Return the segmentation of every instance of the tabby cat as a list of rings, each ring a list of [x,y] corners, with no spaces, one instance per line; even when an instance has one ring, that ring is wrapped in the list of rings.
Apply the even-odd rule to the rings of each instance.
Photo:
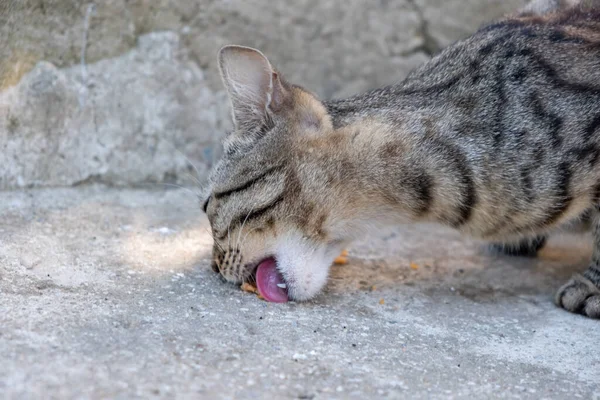
[[[218,55],[219,67],[232,104],[235,129],[225,139],[223,157],[212,172],[204,204],[214,235],[213,268],[231,283],[256,279],[264,264],[265,286],[276,282],[284,300],[308,300],[324,287],[332,261],[349,242],[365,236],[368,229],[378,229],[385,225],[434,221],[499,245],[514,254],[534,254],[544,243],[546,235],[564,224],[584,217],[590,217],[595,245],[589,268],[568,281],[555,296],[557,306],[594,318],[600,318],[600,8],[546,0],[532,2],[524,11],[486,26],[467,39],[450,46],[399,83],[342,100],[322,101],[304,88],[287,82],[260,51],[246,47],[225,46]]]

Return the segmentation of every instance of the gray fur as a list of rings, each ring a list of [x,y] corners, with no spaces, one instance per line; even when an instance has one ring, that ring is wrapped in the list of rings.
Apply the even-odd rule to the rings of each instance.
[[[213,172],[207,211],[216,238],[215,267],[230,281],[250,280],[256,264],[293,231],[315,246],[329,249],[360,236],[365,229],[396,223],[431,221],[447,225],[470,235],[499,243],[532,243],[539,248],[541,238],[557,228],[587,216],[598,222],[600,195],[600,8],[560,8],[561,2],[549,2],[544,6],[540,1],[515,16],[488,25],[469,38],[446,49],[400,83],[349,98],[323,102],[305,90],[286,82],[258,51],[251,56],[265,66],[260,82],[274,81],[267,91],[250,102],[261,123],[251,127],[237,120],[238,129],[227,138],[224,157]],[[596,248],[590,269],[562,287],[557,296],[557,304],[571,311],[600,318],[600,225],[595,221]],[[238,61],[249,49],[228,47]],[[235,114],[242,101],[229,88]],[[300,266],[280,267],[292,276]],[[224,73],[227,88],[247,82],[230,82]],[[265,99],[277,99],[277,110]],[[221,63],[222,70],[227,70],[227,57]]]

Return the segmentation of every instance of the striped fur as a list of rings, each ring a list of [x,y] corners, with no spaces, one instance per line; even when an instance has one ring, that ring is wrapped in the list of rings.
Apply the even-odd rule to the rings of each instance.
[[[342,100],[322,101],[304,89],[288,83],[258,50],[229,46],[222,51],[219,60],[232,101],[236,130],[227,137],[224,156],[213,172],[206,210],[215,235],[215,267],[230,281],[250,280],[256,263],[268,256],[289,260],[280,250],[282,241],[292,237],[317,254],[335,255],[333,250],[381,225],[414,222],[439,222],[471,235],[504,245],[518,254],[531,254],[544,244],[546,234],[585,215],[594,220],[596,247],[590,269],[560,289],[556,301],[561,307],[593,317],[600,317],[600,226],[598,208],[600,197],[600,8],[579,6],[562,8],[569,1],[536,1],[520,13],[485,26],[471,37],[451,46],[408,76],[403,82]],[[308,267],[290,261],[280,266],[292,297],[301,300],[314,296],[320,289],[301,271]],[[331,260],[321,258],[310,261],[327,268]],[[244,88],[244,98],[230,88]],[[248,93],[259,93],[249,100]]]

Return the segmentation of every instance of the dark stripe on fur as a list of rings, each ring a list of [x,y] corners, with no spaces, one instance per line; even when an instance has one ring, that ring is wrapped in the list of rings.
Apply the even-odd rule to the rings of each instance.
[[[424,170],[417,173],[414,180],[409,184],[413,186],[413,188],[415,195],[415,201],[416,201],[414,209],[417,216],[421,216],[428,212],[431,206],[433,199],[433,190],[434,182],[432,177]]]
[[[533,202],[535,198],[535,193],[532,179],[531,174],[532,166],[526,166],[520,171],[521,177],[522,190],[526,198],[527,202]]]
[[[277,197],[262,207],[255,210],[249,213],[240,215],[232,221],[230,225],[232,228],[242,224],[243,222],[247,223],[264,215],[266,212],[275,207],[284,200],[284,195],[282,194]]]
[[[569,150],[569,155],[573,157],[575,162],[576,161],[582,162],[587,161],[588,166],[590,169],[594,168],[597,164],[600,158],[600,151],[597,146],[591,144],[581,147],[577,147]]]
[[[228,196],[234,193],[246,190],[258,182],[275,172],[282,168],[281,164],[270,168],[261,174],[247,181],[243,184],[234,188],[219,192],[214,193],[214,198],[217,199]]]
[[[399,94],[403,94],[407,95],[414,94],[436,94],[448,90],[456,84],[463,78],[464,74],[459,74],[443,82],[426,87],[422,87],[404,88],[399,91]]]
[[[598,114],[586,127],[584,132],[584,136],[583,137],[586,142],[590,140],[593,136],[600,128],[600,114]]]
[[[559,76],[555,69],[545,60],[539,55],[535,53],[532,49],[524,48],[519,51],[520,55],[528,58],[543,71],[545,75],[554,85],[566,90],[573,91],[573,92],[590,94],[598,96],[600,95],[600,87],[577,83],[570,82]]]
[[[460,203],[457,208],[457,218],[448,221],[449,224],[457,228],[467,223],[472,215],[472,211],[476,205],[477,201],[477,193],[475,184],[473,180],[473,174],[469,167],[469,163],[466,157],[459,148],[449,143],[434,139],[431,143],[441,156],[445,156],[456,170],[456,174],[461,190]]]
[[[505,67],[505,60],[500,59],[496,67],[495,81],[492,89],[498,100],[498,104],[496,106],[496,114],[494,117],[494,129],[493,133],[494,145],[497,149],[501,145],[505,131],[505,126],[504,122],[505,118],[505,111],[507,103],[507,99],[505,91],[504,73]],[[505,56],[508,60],[514,53],[514,49],[508,48]]]
[[[542,121],[548,124],[549,130],[548,132],[550,136],[551,142],[552,147],[556,149],[560,147],[563,143],[563,139],[560,134],[562,128],[563,122],[561,118],[554,114],[544,109],[542,102],[538,94],[534,92],[529,96],[530,104],[533,109],[533,113]]]
[[[573,199],[571,197],[569,188],[572,174],[569,168],[569,162],[562,162],[557,166],[556,173],[558,180],[556,184],[556,202],[541,225],[542,226],[547,226],[552,224],[558,220],[560,216],[564,214]]]

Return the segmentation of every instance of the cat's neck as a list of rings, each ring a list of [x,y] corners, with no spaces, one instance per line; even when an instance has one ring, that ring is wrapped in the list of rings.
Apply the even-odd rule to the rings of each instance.
[[[391,109],[397,115],[405,111],[409,111],[414,108],[409,97],[402,94],[401,89],[401,84],[396,85],[373,90],[344,99],[339,99],[323,102],[335,128],[340,128],[358,122],[362,119],[367,118],[390,122],[389,118]]]
[[[378,219],[392,223],[405,222],[432,221],[459,226],[464,215],[460,196],[445,196],[440,193],[453,193],[453,188],[462,186],[461,177],[454,167],[455,161],[448,161],[448,153],[453,151],[452,145],[445,142],[443,130],[435,127],[432,116],[437,111],[435,102],[419,98],[415,104],[414,98],[400,93],[402,87],[393,87],[370,92],[345,100],[330,101],[325,104],[334,124],[334,135],[319,140],[318,150],[328,152],[327,156],[314,161],[320,164],[317,169],[325,171],[339,171],[340,183],[333,182],[335,187],[344,189],[338,193],[332,193],[337,198],[345,198],[353,215],[361,216],[359,224],[367,224]],[[333,172],[329,172],[333,176],[338,176]]]
[[[338,206],[333,209],[337,221],[345,221],[341,230],[347,232],[363,232],[366,227],[381,227],[382,225],[432,220],[437,212],[431,201],[433,187],[431,166],[419,152],[416,137],[403,127],[403,121],[390,121],[384,107],[373,107],[374,103],[354,110],[349,102],[328,102],[335,131],[327,135],[314,137],[296,148],[301,149],[303,163],[307,167],[298,169],[306,174],[302,181],[315,187],[306,187],[308,192],[324,196],[323,203],[335,199]]]

